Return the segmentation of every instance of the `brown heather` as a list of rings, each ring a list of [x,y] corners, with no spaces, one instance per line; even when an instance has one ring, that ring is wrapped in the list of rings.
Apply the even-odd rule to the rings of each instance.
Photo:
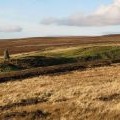
[[[83,36],[83,37],[78,36],[78,37],[49,37],[27,38],[19,39],[15,40],[17,39],[5,40],[0,40],[0,55],[3,55],[3,51],[8,48],[9,48],[10,54],[14,54],[25,53],[29,52],[38,51],[46,49],[53,47],[53,48],[58,47],[66,47],[82,45],[91,44],[98,44],[96,43],[103,44],[119,44],[120,42],[120,35],[108,35],[104,36],[88,37]]]

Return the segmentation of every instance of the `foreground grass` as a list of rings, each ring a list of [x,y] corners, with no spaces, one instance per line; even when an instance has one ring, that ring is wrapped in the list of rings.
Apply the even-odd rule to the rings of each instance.
[[[11,119],[34,120],[32,119],[41,120],[84,120],[82,119],[91,120],[107,120],[105,119],[112,120],[119,120],[120,118],[120,89],[119,85],[120,79],[120,64],[116,64],[108,67],[90,68],[85,71],[76,71],[69,73],[63,74],[59,74],[48,76],[42,76],[29,79],[25,79],[21,81],[17,81],[4,83],[0,84],[0,119]]]

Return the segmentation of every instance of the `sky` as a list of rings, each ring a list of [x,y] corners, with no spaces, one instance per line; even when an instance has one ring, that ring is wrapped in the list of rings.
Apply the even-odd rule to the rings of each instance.
[[[113,34],[117,33],[118,35],[120,32],[120,0],[0,0],[0,39],[17,38],[29,37],[52,36],[75,36],[94,35]]]

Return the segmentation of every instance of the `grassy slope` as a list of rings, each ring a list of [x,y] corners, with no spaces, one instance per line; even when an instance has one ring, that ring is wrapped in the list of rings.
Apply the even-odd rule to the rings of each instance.
[[[109,60],[114,61],[118,60],[119,63],[120,59],[120,46],[114,46],[116,45],[109,46],[111,45],[105,46],[98,46],[93,45],[85,47],[79,46],[75,47],[63,48],[59,49],[57,48],[49,50],[45,50],[42,52],[36,52],[30,53],[26,55],[25,54],[20,56],[14,56],[12,59],[12,66],[11,64],[5,65],[2,63],[0,66],[0,71],[3,72],[15,71],[17,70],[28,69],[37,67],[50,66],[54,65],[65,64],[79,62],[84,62],[93,61],[93,62],[97,60]]]
[[[120,49],[119,47],[120,43],[120,35],[108,35],[108,36],[88,37],[55,37],[35,38],[27,38],[15,40],[1,40],[0,43],[0,55],[2,55],[4,50],[4,49],[8,48],[10,52],[14,57],[11,58],[19,59],[18,60],[17,64],[15,59],[13,63],[13,64],[8,65],[0,64],[0,71],[3,72],[14,71],[29,68],[53,65],[58,64],[63,64],[75,62],[88,61],[102,59],[102,60],[107,59],[113,60],[118,59],[120,58],[120,53],[119,55]],[[21,59],[20,57],[22,53],[27,53],[23,55]],[[98,45],[98,47],[95,47],[95,45]],[[113,45],[112,47],[108,45]],[[31,52],[30,54],[27,52]],[[42,58],[40,57],[41,55],[42,57]],[[13,55],[16,54],[18,55]],[[32,57],[27,57],[30,56]],[[105,47],[104,45],[105,43]],[[35,66],[34,64],[35,62]]]
[[[113,45],[109,46],[111,45],[106,46],[100,45],[96,46],[94,45],[90,45],[88,48],[87,46],[85,47],[79,46],[75,47],[63,48],[59,49],[61,48],[47,49],[49,50],[40,51],[24,54],[19,55],[19,57],[15,56],[15,58],[21,59],[26,58],[27,60],[27,57],[31,56],[35,57],[36,56],[53,57],[60,58],[60,57],[67,58],[81,58],[92,57],[96,56],[96,59],[119,59],[120,57],[120,46]]]
[[[82,120],[84,119],[89,120],[107,120],[105,119],[114,120],[119,120],[120,118],[120,86],[119,88],[120,76],[119,72],[120,70],[120,64],[115,64],[117,65],[107,67],[93,68],[81,72],[79,71],[75,71],[70,73],[58,75],[46,76],[42,76],[29,79],[26,79],[22,81],[17,81],[5,83],[0,84],[0,105],[3,107],[0,107],[0,119],[13,119],[13,118],[25,120],[35,120],[33,119],[39,120],[37,119],[44,120],[56,120],[63,119]]]
[[[79,58],[94,57],[95,55],[96,59],[101,59],[99,58],[104,59],[119,59],[120,57],[120,46],[92,46],[94,47],[90,46],[92,47],[87,47],[81,48],[83,47],[78,47],[71,49],[73,48],[69,49],[65,50],[65,49],[62,51],[57,51],[57,50],[53,52],[44,52],[41,54],[40,55],[48,56],[59,57],[74,58]]]
[[[31,120],[37,119],[46,120],[57,120],[61,119],[63,120],[67,119],[80,120],[86,119],[91,120],[119,119],[120,119],[120,91],[119,87],[120,75],[119,73],[120,69],[120,64],[115,64],[114,66],[95,68],[90,68],[85,71],[75,71],[70,73],[53,75],[49,76],[42,76],[29,79],[23,79],[23,81],[16,81],[6,82],[0,84],[0,119],[14,119]],[[10,42],[6,42],[2,41],[0,45],[1,50],[6,47],[10,47],[11,51],[11,53],[30,52],[32,51],[32,53],[28,53],[24,55],[18,55],[13,57],[13,59],[18,59],[21,64],[29,68],[34,67],[38,67],[38,63],[45,65],[61,64],[70,62],[87,61],[102,59],[106,59],[113,60],[120,58],[120,49],[119,45],[120,41],[120,36],[105,36],[107,37],[79,38],[55,38],[51,38],[52,42],[51,45],[49,40],[44,41],[39,41],[39,38],[34,39],[14,41]],[[17,66],[4,66],[3,64],[2,68],[6,68],[5,71],[19,70],[20,68]],[[51,50],[51,46],[54,47],[56,48],[52,49]],[[0,54],[4,53],[2,50]],[[71,42],[73,44],[67,44]],[[32,43],[35,39],[34,44]],[[103,43],[108,43],[104,45]],[[10,46],[12,45],[12,49]],[[72,40],[75,39],[75,41]]]

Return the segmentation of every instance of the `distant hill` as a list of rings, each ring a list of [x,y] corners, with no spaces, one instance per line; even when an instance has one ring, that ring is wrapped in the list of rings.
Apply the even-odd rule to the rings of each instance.
[[[51,47],[58,47],[71,46],[75,46],[87,44],[96,44],[103,43],[101,44],[108,43],[112,44],[116,43],[120,43],[120,35],[118,34],[113,34],[111,35],[95,36],[75,36],[59,37],[40,37],[26,38],[16,39],[2,40],[1,38],[0,43],[0,55],[2,55],[4,50],[4,49],[8,48],[11,54],[22,53],[27,52],[36,51]]]

